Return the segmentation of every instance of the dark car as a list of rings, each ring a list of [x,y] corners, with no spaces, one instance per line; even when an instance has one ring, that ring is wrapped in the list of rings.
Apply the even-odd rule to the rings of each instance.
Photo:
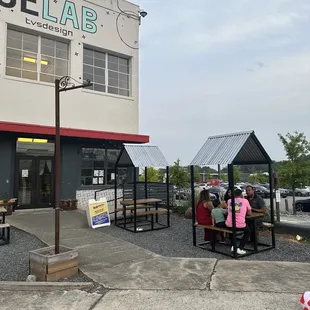
[[[264,187],[262,186],[255,186],[255,193],[263,198],[269,198],[270,196],[270,191]]]
[[[310,199],[306,199],[302,200],[297,200],[295,203],[295,205],[296,211],[309,212],[310,212]]]

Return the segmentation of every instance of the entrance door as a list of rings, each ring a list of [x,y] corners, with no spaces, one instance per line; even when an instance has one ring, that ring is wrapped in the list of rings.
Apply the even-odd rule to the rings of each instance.
[[[17,158],[17,162],[16,191],[16,195],[20,208],[35,208],[52,206],[54,197],[53,192],[54,169],[53,164],[53,157],[21,156]]]

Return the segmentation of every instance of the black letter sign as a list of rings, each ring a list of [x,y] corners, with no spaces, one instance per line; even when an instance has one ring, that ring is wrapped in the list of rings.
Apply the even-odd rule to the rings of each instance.
[[[38,16],[38,12],[30,10],[27,7],[27,2],[35,3],[36,5],[36,0],[21,0],[21,11],[28,14],[36,16]]]
[[[7,8],[14,8],[16,4],[16,0],[10,0],[9,2],[5,2],[2,0],[0,0],[0,6]]]

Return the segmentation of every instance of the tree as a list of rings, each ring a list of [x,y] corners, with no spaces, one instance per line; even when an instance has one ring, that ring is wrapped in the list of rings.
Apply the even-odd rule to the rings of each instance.
[[[166,178],[166,174],[165,170],[161,169],[158,171],[158,180],[160,183],[164,183],[166,179],[164,178]]]
[[[264,183],[268,182],[269,178],[264,173],[260,172],[258,173],[253,173],[253,174],[249,176],[248,181],[248,182],[253,183]]]
[[[239,182],[240,182],[240,178],[241,170],[239,166],[234,166],[234,171],[233,169],[234,173],[234,182],[235,184]]]
[[[305,135],[296,131],[292,134],[288,133],[284,136],[278,133],[278,135],[286,153],[287,160],[282,162],[278,166],[280,181],[281,186],[286,186],[293,190],[293,211],[296,215],[295,200],[295,191],[297,187],[305,186],[309,179],[309,161],[305,160],[310,153],[310,144]]]
[[[159,182],[159,171],[151,167],[150,167],[148,168],[147,169],[147,181],[150,182]],[[143,170],[142,174],[139,179],[141,181],[145,181],[145,170]]]
[[[186,187],[188,184],[188,170],[180,165],[180,159],[176,159],[178,160],[173,164],[175,165],[170,168],[170,182],[179,188]]]
[[[201,167],[194,167],[194,180],[192,181],[197,182],[201,181],[200,168]],[[188,181],[190,184],[191,180],[190,169],[188,169]]]

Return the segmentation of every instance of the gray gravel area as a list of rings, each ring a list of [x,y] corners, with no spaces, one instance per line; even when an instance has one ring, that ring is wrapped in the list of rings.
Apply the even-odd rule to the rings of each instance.
[[[192,246],[192,236],[191,221],[180,216],[172,214],[171,219],[171,228],[156,231],[137,233],[133,233],[114,226],[113,225],[108,228],[100,228],[101,231],[122,239],[154,252],[157,254],[170,257],[186,257],[228,259],[228,257]],[[252,255],[242,259],[249,260],[276,261],[309,262],[310,252],[310,244],[298,243],[277,238],[276,243],[276,249],[271,250]],[[197,229],[197,241],[203,241],[203,229]],[[266,239],[262,237],[260,241],[267,241],[271,244],[271,238]],[[226,246],[227,252],[230,248]]]
[[[0,246],[0,281],[25,281],[28,275],[29,269],[29,264],[28,260],[29,256],[28,252],[32,250],[38,249],[46,246],[46,244],[41,241],[35,236],[18,229],[11,227],[11,243],[7,245]],[[104,294],[108,292],[103,286],[95,282],[80,271],[78,276],[67,278],[61,280],[58,282],[92,282],[93,286],[86,292],[93,293]]]
[[[0,246],[0,281],[25,281],[28,275],[28,257],[29,259],[28,253],[29,251],[41,248],[46,245],[33,235],[27,233],[18,229],[11,227],[11,243],[7,245]]]

